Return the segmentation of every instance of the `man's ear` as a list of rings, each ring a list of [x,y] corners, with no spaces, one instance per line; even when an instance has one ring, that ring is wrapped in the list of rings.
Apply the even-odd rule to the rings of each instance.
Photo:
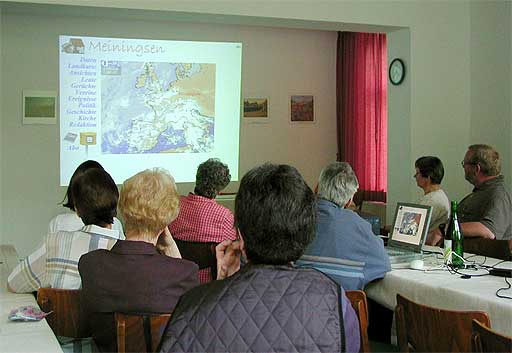
[[[478,162],[476,165],[475,163],[475,173],[479,175],[481,174],[481,166]]]
[[[344,209],[345,207],[345,209],[350,207],[352,205],[353,201],[353,195],[345,204],[343,207]]]

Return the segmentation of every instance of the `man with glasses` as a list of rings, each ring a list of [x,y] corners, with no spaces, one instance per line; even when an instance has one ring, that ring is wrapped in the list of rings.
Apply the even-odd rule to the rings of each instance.
[[[510,193],[505,187],[504,178],[501,174],[501,163],[499,154],[492,146],[481,144],[470,145],[461,164],[464,169],[465,179],[474,186],[473,192],[464,198],[458,206],[458,215],[464,237],[478,237],[494,239],[512,239],[512,201]]]

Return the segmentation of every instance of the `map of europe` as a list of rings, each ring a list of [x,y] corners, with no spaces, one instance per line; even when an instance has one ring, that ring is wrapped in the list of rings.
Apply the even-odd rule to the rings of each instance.
[[[101,98],[102,153],[107,154],[174,153],[191,153],[208,152],[213,149],[214,137],[215,95],[215,64],[185,63],[164,63],[108,61],[102,63]]]

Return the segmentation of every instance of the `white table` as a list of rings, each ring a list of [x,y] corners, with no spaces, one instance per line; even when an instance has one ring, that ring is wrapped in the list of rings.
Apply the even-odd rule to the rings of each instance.
[[[422,271],[406,269],[394,269],[382,280],[369,285],[366,289],[368,297],[388,308],[394,310],[396,303],[396,294],[398,293],[414,301],[424,305],[453,310],[478,310],[488,312],[492,328],[505,335],[512,336],[512,299],[497,298],[496,291],[500,288],[508,286],[503,277],[490,276],[474,277],[467,279],[462,279],[460,275],[451,274],[447,271]],[[425,259],[426,268],[439,267],[442,263],[442,259],[434,255]],[[480,263],[484,262],[484,257],[480,256],[470,257],[470,260]],[[501,260],[487,258],[485,264],[493,265]],[[512,262],[506,262],[497,266],[503,268],[512,268]],[[486,273],[484,271],[459,270],[467,274]],[[499,292],[512,298],[512,289]],[[512,283],[512,279],[508,278],[509,283]]]
[[[12,322],[7,319],[9,312],[14,308],[25,305],[32,305],[37,306],[36,300],[32,294],[15,294],[8,291],[6,285],[8,276],[13,268],[18,262],[18,256],[16,251],[13,246],[7,245],[0,245],[0,286],[0,352],[4,353],[19,352],[50,352],[62,353],[62,350],[55,336],[45,320],[34,322]]]

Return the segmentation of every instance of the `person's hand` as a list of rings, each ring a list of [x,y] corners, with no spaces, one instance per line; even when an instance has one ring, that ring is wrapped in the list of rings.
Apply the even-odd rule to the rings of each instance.
[[[444,239],[443,235],[440,230],[439,228],[435,228],[435,229],[428,233],[427,238],[425,242],[426,245],[436,246],[440,246],[442,242]]]
[[[160,234],[157,241],[156,247],[159,253],[170,257],[177,258],[181,258],[181,255],[177,246],[168,228],[166,226]]]
[[[242,242],[239,240],[225,240],[217,245],[215,249],[216,253],[217,265],[217,280],[223,279],[232,275],[237,272],[240,268],[240,259],[242,251]]]

